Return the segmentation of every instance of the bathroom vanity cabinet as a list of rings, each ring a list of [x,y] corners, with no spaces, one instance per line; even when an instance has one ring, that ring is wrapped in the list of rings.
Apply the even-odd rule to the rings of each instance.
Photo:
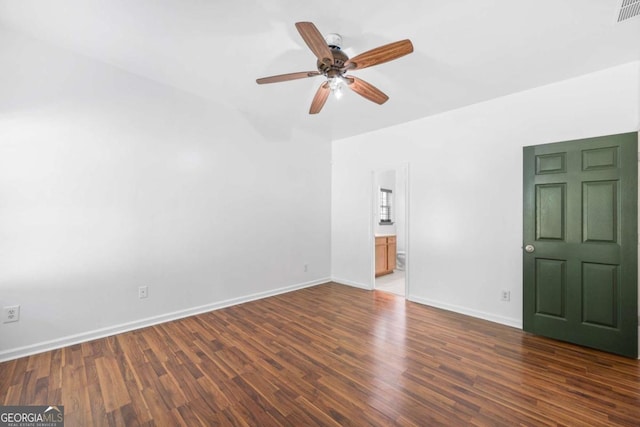
[[[387,274],[392,273],[396,267],[396,253],[397,249],[396,242],[396,235],[391,236],[375,236],[375,252],[376,256],[375,267],[375,275],[376,277]]]

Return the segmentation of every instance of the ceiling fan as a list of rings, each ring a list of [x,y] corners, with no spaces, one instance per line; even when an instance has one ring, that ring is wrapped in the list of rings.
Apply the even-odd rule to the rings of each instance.
[[[317,71],[297,72],[260,78],[255,81],[259,84],[273,83],[323,75],[328,79],[320,85],[312,101],[309,114],[316,114],[321,111],[331,91],[339,92],[344,85],[365,98],[375,103],[382,104],[388,100],[388,96],[368,82],[353,76],[345,74],[350,71],[361,69],[391,61],[413,52],[413,46],[410,40],[402,40],[375,48],[350,59],[341,49],[341,37],[336,34],[329,34],[326,40],[312,22],[299,22],[294,24],[307,45],[317,58]]]

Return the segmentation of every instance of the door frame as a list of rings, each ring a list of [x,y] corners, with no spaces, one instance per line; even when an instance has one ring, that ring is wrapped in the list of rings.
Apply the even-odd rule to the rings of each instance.
[[[370,191],[369,240],[370,284],[369,286],[370,290],[375,290],[375,228],[378,218],[377,204],[378,196],[378,189],[376,183],[376,178],[379,173],[392,170],[396,172],[396,179],[401,173],[405,181],[405,187],[404,191],[405,201],[405,206],[404,225],[405,229],[403,237],[405,244],[405,293],[404,298],[409,300],[410,280],[410,201],[410,162],[402,163],[373,169],[370,174],[371,193]]]

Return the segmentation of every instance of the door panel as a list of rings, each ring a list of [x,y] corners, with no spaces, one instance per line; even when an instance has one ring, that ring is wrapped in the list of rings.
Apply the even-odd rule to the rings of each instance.
[[[600,264],[592,263],[583,263],[582,273],[583,283],[582,289],[583,293],[583,313],[582,320],[586,323],[617,328],[618,285],[617,287],[619,270],[617,265]]]
[[[548,259],[536,259],[536,314],[546,315],[561,318],[565,318],[566,306],[565,308],[566,300],[565,296],[566,292],[566,265],[565,261]]]
[[[564,240],[565,232],[565,184],[545,184],[536,186],[536,240],[541,240],[545,239],[554,240]]]
[[[560,153],[556,153],[536,156],[536,174],[540,175],[541,174],[564,173],[566,171],[565,164],[566,153],[558,152]]]
[[[600,169],[609,169],[618,167],[617,160],[618,147],[607,147],[598,149],[585,150],[582,152],[583,156],[583,170],[588,171]]]
[[[523,259],[524,310],[523,324],[525,331],[637,358],[638,343],[637,262],[637,191],[638,187],[637,156],[637,133],[628,133],[524,148],[524,246],[529,245],[532,252],[524,252]]]
[[[582,214],[583,220],[583,242],[597,242],[616,243],[617,239],[617,224],[618,220],[617,199],[617,181],[601,181],[597,182],[583,182],[583,210]]]

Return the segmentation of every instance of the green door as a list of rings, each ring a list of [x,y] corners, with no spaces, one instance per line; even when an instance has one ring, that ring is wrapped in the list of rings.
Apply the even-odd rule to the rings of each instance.
[[[638,242],[637,213],[638,178],[637,133],[623,134],[527,147],[524,151],[523,325],[525,331],[634,358],[638,356],[638,313],[637,246]]]

